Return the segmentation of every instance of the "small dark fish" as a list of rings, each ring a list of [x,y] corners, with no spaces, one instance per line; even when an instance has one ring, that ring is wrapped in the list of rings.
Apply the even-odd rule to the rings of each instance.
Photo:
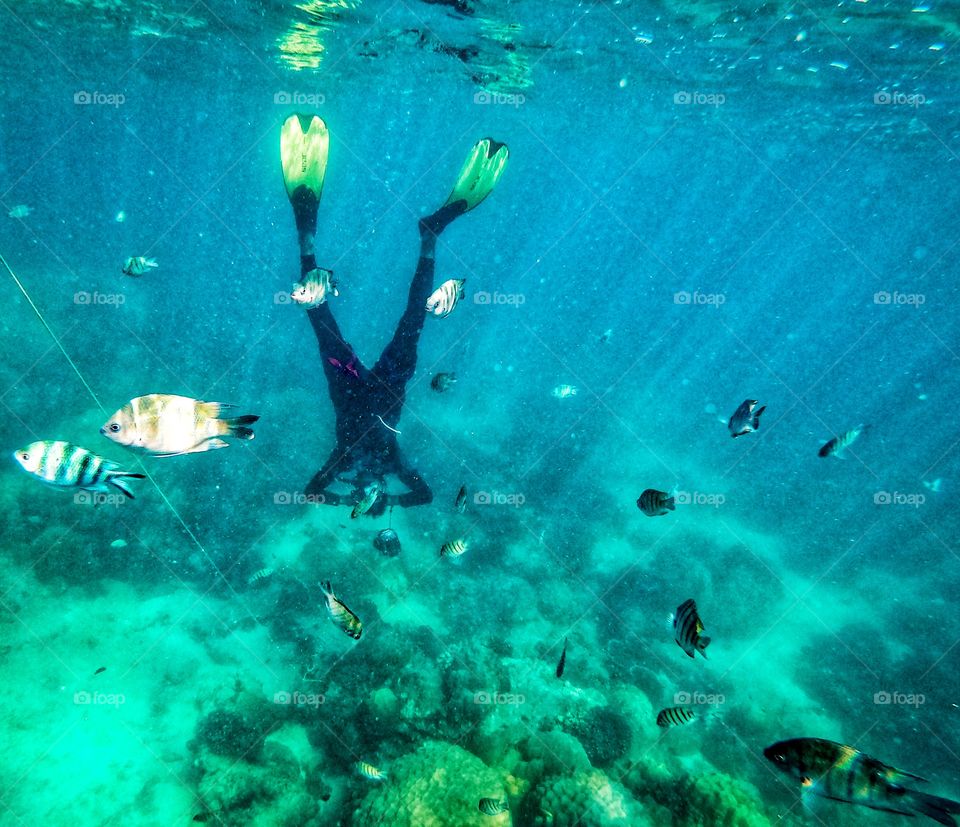
[[[694,710],[684,707],[671,707],[662,709],[658,714],[656,720],[657,725],[662,728],[668,728],[676,726],[683,726],[697,719],[697,714]]]
[[[598,343],[605,344],[609,343],[613,334],[613,330],[608,328],[605,332],[599,336]]]
[[[199,813],[193,816],[192,821],[195,822],[207,822],[213,813],[207,812],[202,812],[204,813]]]
[[[507,799],[480,798],[478,808],[481,813],[492,816],[501,814],[505,812],[509,811],[509,803]]]
[[[671,618],[675,639],[679,645],[689,657],[694,658],[697,651],[706,659],[705,650],[712,638],[700,635],[704,627],[698,615],[694,599],[688,599],[678,607],[677,611]]]
[[[98,675],[106,671],[106,667],[100,667],[95,670],[94,675]]]
[[[758,430],[759,425],[759,418],[764,411],[766,406],[762,406],[757,410],[758,400],[747,399],[738,407],[728,422],[728,427],[733,438]]]
[[[431,388],[438,393],[442,393],[448,390],[457,380],[456,373],[439,372],[431,380]]]
[[[649,517],[660,516],[667,514],[667,512],[675,510],[675,498],[671,495],[665,492],[654,489],[645,489],[637,500],[637,506],[643,513]]]
[[[563,674],[565,666],[566,653],[567,643],[567,638],[565,637],[564,643],[561,655],[558,664],[556,668],[556,677],[561,678]]]
[[[455,508],[458,513],[464,513],[467,501],[467,490],[465,485],[462,485],[457,494],[455,501]]]
[[[869,426],[862,424],[854,428],[841,435],[830,440],[819,449],[818,456],[822,457],[835,456],[839,458],[843,458],[843,453],[852,443],[858,439]]]
[[[917,791],[906,785],[912,782],[925,782],[923,778],[885,764],[849,746],[818,738],[798,738],[775,743],[764,750],[764,756],[780,770],[800,782],[802,792],[908,816],[924,815],[943,825],[956,825],[953,815],[960,813],[960,802]]]

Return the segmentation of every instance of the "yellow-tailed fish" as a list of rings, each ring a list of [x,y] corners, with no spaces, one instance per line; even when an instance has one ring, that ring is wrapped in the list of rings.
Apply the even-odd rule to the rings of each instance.
[[[344,603],[335,596],[330,581],[325,581],[320,584],[325,598],[328,612],[331,619],[346,634],[355,640],[360,639],[362,632],[362,622]]]
[[[907,815],[924,815],[943,825],[956,825],[954,815],[960,813],[960,802],[932,795],[912,789],[912,782],[925,782],[923,778],[888,765],[849,746],[818,738],[798,738],[775,743],[764,750],[764,756],[780,770],[799,782],[804,793],[864,806],[874,809]]]
[[[378,498],[383,492],[383,485],[378,482],[372,482],[364,490],[364,494],[360,501],[356,503],[351,512],[351,518],[357,518],[370,510]]]
[[[247,440],[254,439],[254,432],[249,426],[260,418],[256,415],[244,415],[235,417],[221,418],[222,413],[233,406],[215,402],[200,401],[192,398],[168,394],[152,394],[135,398],[116,411],[100,430],[101,434],[121,445],[163,457],[192,453],[227,447],[229,443],[220,438],[227,436]]]
[[[429,297],[425,306],[426,311],[440,317],[446,317],[452,312],[463,295],[463,287],[466,279],[450,279],[442,283]]]
[[[119,464],[99,456],[84,448],[73,445],[67,442],[46,440],[34,442],[15,452],[14,457],[24,470],[48,485],[65,489],[80,489],[97,492],[109,492],[112,487],[132,500],[134,496],[127,486],[127,479],[144,479],[144,474],[119,470]]]

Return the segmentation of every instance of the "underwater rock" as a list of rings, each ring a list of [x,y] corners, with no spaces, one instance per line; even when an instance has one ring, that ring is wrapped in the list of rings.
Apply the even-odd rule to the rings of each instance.
[[[542,780],[524,802],[524,811],[533,827],[634,827],[643,827],[651,823],[642,815],[642,809],[619,784],[614,783],[600,770],[561,775],[549,776]]]
[[[581,743],[573,736],[559,730],[532,734],[522,745],[522,751],[527,761],[542,761],[543,775],[557,775],[573,771],[589,771],[592,767],[588,756]]]
[[[632,741],[632,729],[627,719],[621,714],[607,707],[596,707],[582,716],[566,716],[562,722],[563,730],[578,738],[593,766],[608,767],[627,753]]]
[[[356,827],[369,827],[373,825],[389,825],[393,827],[475,827],[508,827],[512,823],[510,812],[492,819],[478,811],[479,799],[485,797],[500,799],[505,795],[501,774],[487,767],[479,758],[452,744],[434,741],[426,743],[415,752],[398,759],[385,769],[389,774],[389,783],[379,785],[369,790],[354,811],[350,824]]]
[[[249,761],[256,761],[259,756],[263,739],[268,732],[261,731],[248,721],[246,717],[237,712],[225,710],[215,710],[202,719],[198,727],[197,738],[198,745],[205,747],[217,755],[239,758]]]

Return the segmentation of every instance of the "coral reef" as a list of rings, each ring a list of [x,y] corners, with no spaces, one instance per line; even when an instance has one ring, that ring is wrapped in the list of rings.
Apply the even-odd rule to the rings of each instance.
[[[536,827],[627,827],[640,827],[648,823],[640,807],[619,785],[614,783],[600,770],[578,771],[572,774],[548,776],[542,780],[524,802],[524,812],[528,823]]]
[[[390,781],[371,788],[354,809],[351,824],[360,827],[371,825],[389,825],[395,827],[504,827],[512,823],[510,812],[491,817],[478,812],[478,802],[482,797],[503,798],[506,793],[502,776],[471,754],[454,745],[441,742],[427,742],[415,752],[399,759],[386,768]]]
[[[561,722],[564,731],[574,735],[582,745],[593,766],[608,767],[627,753],[631,745],[632,735],[630,724],[623,715],[607,707],[596,707],[581,715],[566,715]]]

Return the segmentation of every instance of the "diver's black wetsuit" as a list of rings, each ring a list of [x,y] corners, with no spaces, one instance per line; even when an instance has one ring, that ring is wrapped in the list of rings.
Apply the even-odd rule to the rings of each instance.
[[[452,220],[465,211],[462,204],[445,206],[420,223],[421,244],[419,261],[409,289],[407,305],[392,338],[371,370],[362,365],[353,349],[344,339],[327,301],[306,311],[316,335],[336,419],[336,445],[323,466],[307,485],[306,494],[326,504],[340,504],[345,499],[327,488],[339,479],[357,487],[392,473],[410,490],[406,494],[380,496],[374,514],[387,505],[412,506],[430,503],[434,495],[418,472],[407,463],[397,443],[397,435],[390,428],[397,428],[405,399],[406,385],[414,374],[417,358],[417,346],[426,315],[425,305],[433,289],[436,241],[439,234]],[[301,270],[304,275],[317,266],[314,253],[301,255]]]

